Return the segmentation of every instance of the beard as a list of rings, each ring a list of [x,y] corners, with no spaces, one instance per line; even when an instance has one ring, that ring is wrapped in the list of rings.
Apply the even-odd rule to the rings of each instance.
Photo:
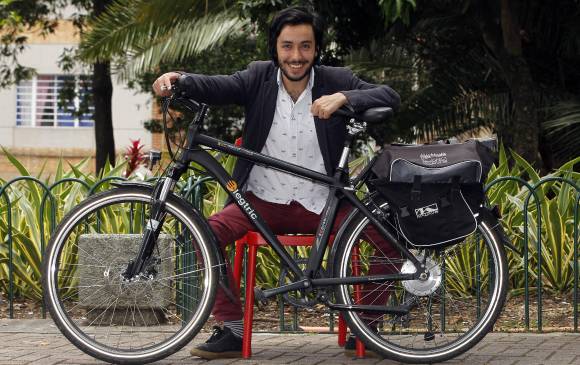
[[[288,73],[290,72],[287,72],[287,68],[291,67],[290,66],[286,65],[280,67],[281,70],[285,77],[291,81],[300,81],[304,79],[305,77],[309,76],[314,63],[310,63],[310,64],[302,75],[298,76],[293,76]]]

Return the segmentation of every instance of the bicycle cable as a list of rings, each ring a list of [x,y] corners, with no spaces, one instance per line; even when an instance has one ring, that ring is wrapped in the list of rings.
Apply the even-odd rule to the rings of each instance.
[[[166,97],[163,99],[162,110],[163,129],[165,141],[167,146],[169,155],[172,162],[176,161],[175,160],[175,156],[173,153],[171,146],[171,141],[169,135],[169,129],[167,125],[167,116],[169,113],[169,106],[171,102],[172,98],[173,97]],[[170,116],[173,121],[173,118],[170,114]]]

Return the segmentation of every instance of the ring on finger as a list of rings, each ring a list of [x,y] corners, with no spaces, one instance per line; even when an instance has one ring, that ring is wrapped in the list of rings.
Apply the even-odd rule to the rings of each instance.
[[[159,88],[162,90],[169,90],[170,88],[170,87],[166,85],[163,85]]]

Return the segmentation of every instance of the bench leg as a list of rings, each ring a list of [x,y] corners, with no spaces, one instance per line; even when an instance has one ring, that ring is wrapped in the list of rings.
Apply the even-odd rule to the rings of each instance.
[[[244,318],[244,330],[242,348],[242,357],[246,359],[251,358],[251,342],[252,336],[253,314],[254,299],[255,273],[257,246],[253,245],[249,245],[248,256],[248,260],[246,268],[246,278]]]
[[[338,344],[340,347],[344,347],[346,343],[346,339],[347,329],[346,323],[341,312],[338,315]]]
[[[243,266],[244,247],[247,242],[243,239],[235,242],[234,268],[233,273],[234,279],[239,291],[241,284],[241,279]]]
[[[359,259],[359,253],[358,246],[354,246],[353,251],[352,260],[353,264],[352,266],[353,276],[360,276],[360,267],[357,263]],[[356,342],[356,358],[365,358],[365,346],[357,337]],[[361,299],[360,284],[354,285],[355,297],[355,303],[360,304]]]

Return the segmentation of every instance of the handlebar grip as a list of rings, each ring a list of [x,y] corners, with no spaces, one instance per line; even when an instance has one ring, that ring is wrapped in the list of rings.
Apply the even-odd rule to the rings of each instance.
[[[175,96],[183,97],[186,96],[187,91],[195,86],[194,78],[189,75],[184,74],[179,77],[172,85],[171,89]]]
[[[173,84],[171,89],[175,98],[181,99],[181,102],[186,104],[191,108],[195,110],[199,109],[200,105],[201,104],[187,96],[189,90],[195,88],[195,83],[194,78],[189,75],[184,74],[180,76]]]

